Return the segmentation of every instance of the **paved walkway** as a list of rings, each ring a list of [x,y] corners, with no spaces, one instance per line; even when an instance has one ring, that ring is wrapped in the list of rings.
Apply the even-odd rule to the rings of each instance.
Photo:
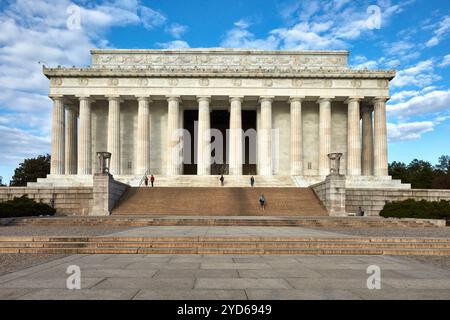
[[[450,270],[446,270],[408,258],[388,256],[355,256],[217,255],[137,255],[100,254],[96,255],[73,255],[16,272],[0,276],[0,299],[434,299],[450,299]],[[126,236],[194,236],[200,235],[217,236],[223,235],[312,236],[342,236],[342,234],[304,228],[290,227],[165,227],[158,226],[133,229],[115,234]],[[70,265],[79,265],[81,272],[81,290],[67,290],[66,285],[67,276],[66,271]],[[371,290],[367,289],[367,268],[371,265],[379,266],[381,271],[381,290]]]
[[[174,237],[179,236],[270,236],[275,237],[279,236],[304,237],[351,237],[351,236],[333,232],[329,232],[321,230],[317,230],[300,227],[257,227],[223,226],[150,226],[146,227],[136,228],[121,232],[115,233],[116,236],[145,237],[159,237],[170,236]]]

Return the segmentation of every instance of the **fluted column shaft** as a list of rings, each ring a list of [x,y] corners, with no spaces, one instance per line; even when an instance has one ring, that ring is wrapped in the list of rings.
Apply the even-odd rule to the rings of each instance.
[[[319,175],[325,176],[330,174],[330,161],[327,154],[331,153],[331,102],[333,98],[329,97],[323,97],[318,100],[319,106]]]
[[[387,134],[386,111],[386,98],[378,98],[374,100],[374,176],[388,176],[388,162],[387,139]]]
[[[182,105],[180,105],[179,108],[179,127],[182,131],[183,129],[183,135],[180,136],[180,142],[182,150],[181,150],[179,166],[178,170],[178,174],[183,174],[184,154],[185,151],[184,148],[184,109]]]
[[[78,156],[77,167],[78,165],[77,174],[80,175],[88,175],[92,174],[92,143],[91,120],[91,106],[92,100],[88,97],[80,97],[79,125],[78,142]]]
[[[258,163],[260,167],[260,175],[272,175],[272,105],[273,97],[261,97],[260,101],[261,107],[261,129],[258,133],[258,139],[262,139],[260,145],[261,149],[259,153],[260,158]]]
[[[179,127],[179,106],[180,98],[177,96],[172,96],[167,98],[168,104],[168,112],[167,151],[167,158],[166,175],[174,175],[179,174],[179,164],[181,160],[180,155],[179,145],[180,141],[180,136],[177,130]]]
[[[109,102],[108,125],[108,129],[107,150],[111,153],[110,168],[110,173],[113,175],[121,173],[121,152],[120,147],[121,143],[120,138],[120,103],[121,101],[119,96],[111,96],[107,98]]]
[[[354,176],[361,176],[361,148],[360,125],[360,109],[359,104],[360,98],[349,98],[346,102],[348,105],[348,120],[347,143],[347,175]]]
[[[66,127],[65,136],[66,134],[65,143],[65,173],[70,175],[77,174],[77,113],[74,108],[70,107],[71,108],[67,108]]]
[[[242,103],[243,97],[230,97],[230,130],[229,135],[230,139],[229,158],[229,171],[230,175],[242,175],[243,169],[243,151],[242,122]]]
[[[303,175],[303,156],[302,133],[302,101],[303,97],[291,97],[289,101],[290,101],[290,125],[291,139],[290,143],[291,147],[290,149],[291,159],[291,175]]]
[[[211,143],[210,120],[210,97],[199,97],[198,100],[199,109],[198,124],[198,133],[197,156],[197,175],[210,175],[211,157]]]
[[[52,128],[52,137],[51,170],[51,174],[61,175],[65,173],[65,110],[64,106],[63,97],[52,97],[53,101]]]
[[[136,173],[142,175],[150,170],[150,109],[149,105],[151,101],[149,97],[138,97],[138,116],[137,139],[137,164]]]
[[[366,106],[361,109],[362,113],[361,118],[362,116],[362,175],[369,176],[373,175],[373,137],[372,114],[372,109]]]

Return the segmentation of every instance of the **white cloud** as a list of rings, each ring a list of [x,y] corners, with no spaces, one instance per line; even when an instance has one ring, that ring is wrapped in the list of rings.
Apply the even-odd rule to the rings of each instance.
[[[391,82],[391,87],[397,87],[414,86],[421,87],[428,86],[434,82],[440,80],[441,78],[440,76],[434,73],[434,64],[433,59],[427,59],[429,60],[419,61],[417,64],[405,69],[399,71],[396,76]]]
[[[411,98],[409,100],[391,105],[389,103],[387,109],[389,113],[398,117],[399,118],[406,118],[411,116],[422,115],[429,115],[433,113],[442,112],[446,112],[450,111],[450,89],[446,90],[436,90],[419,95],[411,93]]]
[[[443,19],[433,27],[435,27],[432,38],[431,38],[426,42],[426,46],[428,47],[432,47],[438,45],[443,38],[447,36],[450,32],[450,15],[443,17]]]
[[[187,26],[176,23],[172,23],[171,25],[166,28],[166,31],[174,37],[174,38],[179,39],[188,29],[188,27]]]
[[[188,48],[190,47],[188,43],[184,41],[180,40],[176,40],[172,41],[163,43],[157,43],[156,45],[161,48],[164,49],[173,49]]]
[[[387,124],[388,136],[388,140],[391,142],[405,141],[414,140],[420,139],[422,134],[433,131],[434,125],[432,121],[420,121],[422,122],[417,122],[401,123],[397,124],[389,123]]]
[[[372,14],[367,12],[367,5],[357,5],[353,2],[346,0],[331,0],[327,1],[304,1],[285,5],[281,10],[281,16],[289,21],[293,21],[292,26],[273,29],[265,37],[258,37],[249,30],[250,24],[245,20],[241,20],[235,23],[233,28],[227,32],[221,45],[225,47],[253,48],[266,49],[321,50],[346,49],[349,45],[349,41],[357,39],[364,35],[375,32],[368,22]],[[382,25],[387,24],[393,15],[399,13],[408,2],[401,5],[391,5],[389,1],[378,1],[381,12]]]
[[[448,54],[445,56],[444,57],[442,61],[439,65],[439,67],[446,67],[450,65],[450,54]]]
[[[226,33],[225,39],[221,43],[221,47],[239,48],[256,49],[265,49],[272,50],[278,48],[279,41],[274,35],[270,35],[265,39],[256,39],[254,34],[247,30],[250,25],[250,23],[242,19],[234,23],[234,27]]]

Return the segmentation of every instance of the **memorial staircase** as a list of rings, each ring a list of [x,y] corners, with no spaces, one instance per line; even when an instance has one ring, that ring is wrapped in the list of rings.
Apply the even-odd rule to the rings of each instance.
[[[327,216],[328,214],[326,210],[311,188],[285,187],[261,187],[255,188],[243,187],[130,187],[112,211],[113,216],[123,215],[128,216],[158,215],[193,216],[312,216]],[[266,199],[266,205],[265,210],[261,210],[258,199],[262,193]]]

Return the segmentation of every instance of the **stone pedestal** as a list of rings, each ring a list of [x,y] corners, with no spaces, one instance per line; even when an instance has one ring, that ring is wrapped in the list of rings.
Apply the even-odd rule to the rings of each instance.
[[[346,200],[345,179],[345,175],[328,175],[325,180],[326,188],[325,194],[326,202],[326,206],[331,216],[339,216],[346,215],[345,206]]]
[[[111,212],[115,205],[126,190],[128,185],[114,180],[110,174],[106,173],[99,173],[93,175],[93,205],[92,210],[90,214],[92,216],[109,216]]]

